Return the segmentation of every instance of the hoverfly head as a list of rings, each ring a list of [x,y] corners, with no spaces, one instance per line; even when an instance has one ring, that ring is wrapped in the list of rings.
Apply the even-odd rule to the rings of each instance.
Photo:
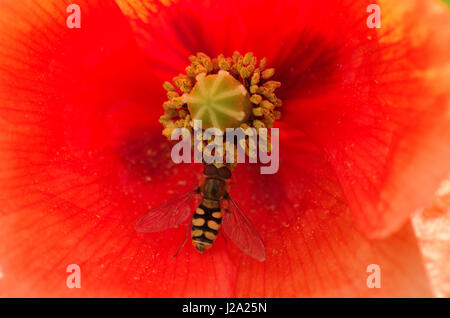
[[[209,164],[205,166],[204,171],[204,175],[209,176],[213,176],[218,175],[218,170],[214,164]]]
[[[227,180],[231,178],[231,172],[229,168],[225,166],[222,167],[218,169],[217,168],[218,174],[221,178],[222,178]]]

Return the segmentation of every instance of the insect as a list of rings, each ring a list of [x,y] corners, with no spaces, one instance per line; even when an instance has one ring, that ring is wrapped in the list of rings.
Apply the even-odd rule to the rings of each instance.
[[[248,255],[262,262],[266,258],[265,247],[258,233],[228,193],[230,179],[232,174],[228,167],[211,164],[207,164],[204,169],[202,179],[198,187],[162,205],[152,209],[138,220],[135,227],[136,232],[159,232],[176,226],[186,221],[192,214],[191,223],[187,229],[186,238],[174,257],[177,256],[187,240],[190,229],[192,243],[197,250],[202,253],[213,245],[222,227],[227,237],[242,251]],[[196,195],[201,195],[201,202],[193,214],[189,205]]]

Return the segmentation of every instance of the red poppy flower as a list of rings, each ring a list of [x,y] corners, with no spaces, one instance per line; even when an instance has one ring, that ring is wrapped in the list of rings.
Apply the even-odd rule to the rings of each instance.
[[[71,29],[66,26],[68,0],[41,1],[0,1],[0,296],[140,296],[163,297],[207,296],[231,297],[344,296],[432,296],[432,292],[409,216],[433,200],[433,195],[450,170],[450,60],[450,15],[443,4],[427,0],[378,1],[382,10],[382,29],[369,29],[367,6],[376,1],[325,0],[321,1],[181,0],[173,3],[139,0],[95,1],[77,0],[81,10],[81,29]],[[278,93],[283,102],[282,117],[275,125],[280,128],[280,171],[274,175],[261,175],[256,164],[241,164],[235,169],[231,193],[260,233],[267,247],[267,261],[257,262],[220,237],[213,248],[201,255],[188,243],[177,258],[171,258],[185,237],[185,226],[139,237],[133,228],[137,219],[151,208],[195,187],[202,165],[172,163],[169,143],[161,134],[160,118],[165,95],[162,84],[185,70],[189,55],[203,52],[211,56],[231,56],[235,50],[267,58],[268,64],[277,70],[274,78],[283,83]],[[68,264],[79,264],[81,271],[81,289],[68,289],[66,283]],[[377,263],[381,271],[381,288],[367,288],[368,265]]]

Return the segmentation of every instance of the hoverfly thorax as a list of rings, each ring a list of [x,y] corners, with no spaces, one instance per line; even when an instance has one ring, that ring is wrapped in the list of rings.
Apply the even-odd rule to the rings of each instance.
[[[215,165],[211,164],[206,166],[204,170],[204,174],[205,178],[201,185],[201,193],[203,198],[209,200],[213,200],[220,201],[224,199],[227,193],[227,189],[229,180],[231,176],[230,170],[225,166],[218,168]]]

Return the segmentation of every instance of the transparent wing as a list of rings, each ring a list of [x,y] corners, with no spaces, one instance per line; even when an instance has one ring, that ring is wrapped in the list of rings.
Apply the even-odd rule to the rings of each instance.
[[[138,232],[159,232],[176,226],[184,222],[189,217],[192,212],[190,207],[190,203],[194,197],[199,192],[195,189],[162,205],[152,209],[138,220],[135,226],[135,230]]]
[[[229,199],[229,214],[223,219],[222,227],[225,233],[241,251],[254,258],[260,261],[265,260],[266,256],[265,247],[263,242],[258,233],[231,197]]]

